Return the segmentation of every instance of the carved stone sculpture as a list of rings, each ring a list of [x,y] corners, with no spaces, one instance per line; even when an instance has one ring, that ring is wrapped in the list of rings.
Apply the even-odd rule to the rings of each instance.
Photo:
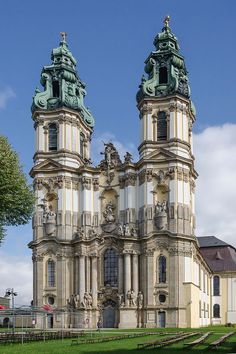
[[[141,291],[138,292],[137,300],[137,304],[139,309],[141,309],[143,305],[143,295]]]
[[[69,299],[67,299],[67,306],[68,310],[74,310],[75,308],[75,297],[74,295],[70,295]]]
[[[134,228],[132,228],[130,234],[131,232],[131,236],[136,237],[137,237],[137,232],[136,228],[132,227]]]
[[[132,154],[131,154],[128,152],[127,151],[124,157],[124,163],[131,163],[133,158],[132,159]]]
[[[130,236],[131,235],[129,225],[128,224],[124,224],[123,228],[124,232],[124,236]]]
[[[129,298],[130,302],[130,306],[132,307],[136,305],[135,300],[135,292],[132,290],[130,293],[130,300]]]
[[[113,144],[114,143],[108,142],[110,143],[104,143],[105,148],[103,153],[102,151],[101,154],[104,155],[104,160],[100,162],[102,163],[100,165],[103,169],[108,170],[117,166],[121,164],[121,161],[118,152]]]
[[[166,228],[167,224],[167,206],[166,201],[160,202],[161,201],[157,201],[155,208],[155,215],[154,217],[155,225],[158,230],[162,230]]]
[[[78,309],[80,306],[80,298],[79,294],[75,294],[77,295],[74,295],[75,308]]]
[[[104,218],[107,224],[108,223],[113,223],[115,221],[115,217],[114,212],[115,207],[111,201],[109,202],[108,202],[105,208],[105,211],[103,213]]]
[[[122,294],[117,294],[117,304],[119,308],[124,306],[124,295]]]
[[[119,224],[117,229],[117,233],[119,236],[123,236],[124,232],[123,230],[123,226],[120,224]]]
[[[52,207],[46,199],[43,199],[43,204],[38,205],[43,208],[43,223],[45,227],[45,234],[49,236],[54,234],[56,227],[56,214],[57,213],[53,212]]]

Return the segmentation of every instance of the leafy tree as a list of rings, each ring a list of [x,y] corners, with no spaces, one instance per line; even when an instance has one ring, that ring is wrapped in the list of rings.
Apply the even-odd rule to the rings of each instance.
[[[32,215],[34,203],[34,195],[31,187],[28,185],[26,177],[19,163],[19,159],[17,153],[13,150],[6,137],[0,135],[0,243],[5,234],[5,226],[21,225],[28,223]]]

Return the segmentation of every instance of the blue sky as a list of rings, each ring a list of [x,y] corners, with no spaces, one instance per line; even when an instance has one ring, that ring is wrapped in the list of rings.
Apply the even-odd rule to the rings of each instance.
[[[94,137],[98,141],[101,137],[114,135],[114,139],[125,147],[138,145],[139,131],[139,119],[135,97],[141,77],[144,72],[144,61],[153,48],[153,39],[163,26],[163,19],[168,13],[171,17],[170,27],[178,38],[181,50],[186,60],[193,100],[197,109],[197,121],[194,128],[196,140],[202,144],[212,138],[214,142],[224,134],[225,142],[235,127],[236,73],[235,69],[236,47],[236,23],[235,19],[236,1],[232,0],[200,0],[196,1],[182,0],[144,0],[122,0],[118,1],[104,0],[70,0],[70,2],[41,0],[40,2],[9,0],[0,4],[1,19],[0,23],[1,43],[0,72],[0,134],[5,134],[19,155],[26,174],[31,169],[34,150],[34,133],[30,109],[35,88],[39,83],[42,66],[50,63],[51,49],[59,45],[59,32],[64,31],[68,32],[68,44],[78,63],[77,68],[80,76],[87,85],[86,103],[92,111],[96,121]],[[26,246],[31,237],[31,225],[19,228],[10,228],[5,242],[0,250],[0,255],[31,258]],[[217,146],[212,143],[209,148],[213,154]],[[202,232],[214,232],[209,229],[202,227]],[[203,166],[205,172],[208,163]],[[203,218],[206,224],[212,224]]]

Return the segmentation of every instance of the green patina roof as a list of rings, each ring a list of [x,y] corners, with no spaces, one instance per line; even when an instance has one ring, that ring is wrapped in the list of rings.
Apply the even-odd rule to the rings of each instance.
[[[179,47],[177,39],[169,27],[169,16],[167,16],[164,21],[164,26],[161,33],[157,34],[153,42],[155,46],[156,50],[151,52],[151,53],[145,62],[145,70],[147,77],[143,75],[137,96],[137,101],[139,102],[146,97],[162,97],[177,93],[187,98],[190,98],[190,88],[188,82],[187,72],[183,56],[179,53]],[[165,70],[164,76],[166,77],[161,79],[161,73]]]
[[[44,88],[43,93],[36,87],[34,98],[33,96],[32,111],[33,112],[40,109],[45,110],[52,110],[61,107],[66,107],[80,112],[85,122],[88,126],[93,127],[95,122],[90,110],[84,105],[84,97],[86,94],[85,85],[81,80],[76,70],[76,60],[68,48],[66,41],[66,34],[61,32],[62,38],[59,47],[52,50],[51,58],[52,60],[52,64],[48,66],[44,66],[41,73],[41,83]]]

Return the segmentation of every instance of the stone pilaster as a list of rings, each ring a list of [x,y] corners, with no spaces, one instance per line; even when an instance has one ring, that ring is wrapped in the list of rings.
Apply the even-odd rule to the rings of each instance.
[[[138,258],[138,254],[133,254],[132,259],[132,289],[135,293],[136,297],[137,296],[139,289],[139,281],[138,283],[139,277],[139,270],[138,263],[139,259]]]
[[[127,293],[130,289],[131,291],[131,254],[129,253],[125,250],[124,257],[124,284],[125,302],[126,306],[128,306],[128,302]]]
[[[74,289],[76,294],[80,293],[79,292],[79,259],[77,255],[76,256],[74,259]]]
[[[97,277],[98,273],[97,272],[98,266],[97,257],[96,255],[92,255],[91,269],[92,289],[93,307],[97,307],[97,285],[98,281]]]
[[[80,300],[81,302],[84,296],[85,290],[85,257],[84,255],[80,255],[79,258],[79,290]]]
[[[153,294],[154,290],[153,285],[154,281],[154,262],[153,258],[154,252],[151,250],[147,250],[145,256],[146,254],[146,305],[149,306],[153,306],[154,304],[154,296]]]
[[[118,290],[119,294],[123,294],[124,290],[124,258],[122,254],[119,255],[118,268],[119,266],[118,273]]]

